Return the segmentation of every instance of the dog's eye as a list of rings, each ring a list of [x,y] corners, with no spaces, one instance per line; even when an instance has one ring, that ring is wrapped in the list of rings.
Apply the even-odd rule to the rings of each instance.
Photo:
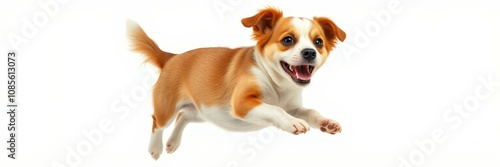
[[[281,41],[281,43],[285,46],[289,46],[293,44],[294,42],[294,41],[293,37],[289,36],[284,37]]]
[[[315,42],[315,44],[318,48],[322,48],[323,46],[323,40],[320,38],[316,38],[314,42]]]

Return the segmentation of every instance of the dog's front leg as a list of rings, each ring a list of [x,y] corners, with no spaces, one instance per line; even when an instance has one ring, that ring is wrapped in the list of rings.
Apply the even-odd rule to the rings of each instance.
[[[324,132],[332,134],[341,133],[342,129],[341,125],[336,121],[328,118],[323,117],[320,113],[313,109],[308,109],[301,107],[291,112],[292,115],[296,117],[304,120],[308,122],[313,128],[317,128]]]
[[[261,105],[257,106],[248,112],[248,113],[243,119],[243,120],[251,122],[258,124],[267,125],[272,125],[278,128],[293,134],[298,134],[307,132],[310,128],[308,123],[301,119],[296,118],[290,115],[283,109],[277,106],[262,103]]]
[[[232,116],[239,119],[259,125],[272,125],[278,128],[293,134],[297,134],[304,133],[310,129],[310,128],[307,122],[301,119],[296,118],[287,113],[283,108],[277,106],[264,103],[259,97],[259,92],[254,91],[250,88],[246,88],[235,92],[231,99],[232,110],[231,111]]]

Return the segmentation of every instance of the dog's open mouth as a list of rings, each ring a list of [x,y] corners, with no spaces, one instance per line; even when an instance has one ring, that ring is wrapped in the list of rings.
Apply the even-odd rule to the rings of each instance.
[[[315,67],[311,65],[296,65],[296,66],[288,64],[288,63],[282,61],[280,62],[282,67],[287,74],[289,74],[293,81],[301,85],[304,85],[310,83],[310,80],[312,76],[312,73]]]

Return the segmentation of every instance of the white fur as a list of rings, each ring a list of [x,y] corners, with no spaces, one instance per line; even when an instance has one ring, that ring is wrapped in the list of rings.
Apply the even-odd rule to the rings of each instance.
[[[182,113],[178,119],[176,123],[173,131],[168,140],[166,149],[167,153],[172,153],[179,147],[183,131],[186,125],[191,122],[204,122],[198,115],[197,109],[191,104],[183,104],[176,113],[178,114]],[[162,137],[164,128],[168,127],[168,123],[165,127],[158,127],[151,135],[149,147],[149,151],[151,155],[155,160],[158,159],[162,152],[163,148]]]
[[[245,116],[244,120],[250,122],[262,125],[272,125],[278,128],[291,133],[296,134],[303,133],[307,132],[310,128],[308,123],[301,119],[296,118],[287,113],[283,108],[273,105],[264,103],[254,108]]]
[[[220,127],[227,130],[232,131],[241,131],[239,132],[253,131],[261,129],[266,127],[265,125],[261,125],[250,122],[244,121],[240,119],[234,117],[231,113],[231,109],[229,106],[229,101],[227,106],[212,106],[210,107],[202,106],[200,111],[199,114],[202,119],[206,121],[211,122]]]
[[[163,150],[163,144],[162,139],[163,133],[163,129],[157,129],[151,134],[150,141],[149,145],[148,150],[151,155],[153,159],[157,160],[161,154]]]
[[[251,71],[258,80],[259,87],[263,95],[263,102],[268,104],[275,105],[282,108],[287,112],[294,109],[298,108],[302,106],[302,89],[296,89],[293,87],[286,87],[282,85],[278,85],[273,82],[275,79],[269,74],[260,66],[251,68]],[[286,74],[285,78],[289,78],[288,74]],[[282,71],[281,67],[280,68]]]
[[[179,146],[181,141],[182,133],[187,124],[191,122],[203,122],[203,120],[198,117],[198,113],[196,108],[194,106],[190,105],[189,106],[183,107],[181,111],[179,111],[179,114],[182,113],[178,118],[177,123],[176,121],[175,127],[167,142],[167,146],[166,149],[167,153],[173,153]]]

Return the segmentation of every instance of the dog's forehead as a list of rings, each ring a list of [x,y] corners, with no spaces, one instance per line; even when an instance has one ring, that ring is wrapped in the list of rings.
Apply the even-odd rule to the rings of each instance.
[[[306,18],[298,17],[293,17],[290,22],[291,24],[291,26],[293,26],[301,36],[309,34],[310,31],[312,26],[313,25],[311,20]]]

